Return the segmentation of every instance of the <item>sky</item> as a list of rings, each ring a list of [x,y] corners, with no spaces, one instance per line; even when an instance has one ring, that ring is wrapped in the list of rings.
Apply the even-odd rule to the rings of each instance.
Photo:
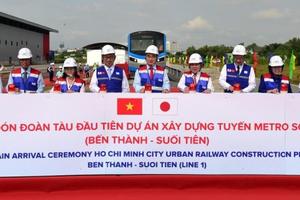
[[[194,46],[198,48],[205,45],[220,45],[222,44],[232,46],[242,42],[246,45],[253,43],[260,45],[285,42],[294,37],[299,37],[300,33],[300,0],[243,0],[29,0],[0,0],[0,11],[33,22],[58,30],[59,33],[50,33],[50,49],[57,49],[60,43],[64,43],[65,48],[80,48],[89,44],[106,41],[127,44],[127,37],[130,32],[145,30],[151,30],[163,32],[167,35],[168,41],[177,43],[178,50],[183,50],[190,46]]]

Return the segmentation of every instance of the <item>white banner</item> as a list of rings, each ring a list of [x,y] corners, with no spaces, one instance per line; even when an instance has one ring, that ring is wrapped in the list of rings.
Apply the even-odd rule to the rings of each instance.
[[[212,94],[208,95],[202,94],[98,94],[86,93],[84,94],[39,94],[1,95],[0,100],[2,104],[0,124],[0,177],[26,176],[71,175],[104,174],[279,174],[300,174],[300,122],[299,118],[300,108],[300,94],[273,95],[265,94]]]

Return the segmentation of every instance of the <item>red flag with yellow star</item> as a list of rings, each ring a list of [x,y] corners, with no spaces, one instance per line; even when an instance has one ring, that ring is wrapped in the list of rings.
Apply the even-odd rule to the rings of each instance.
[[[142,115],[142,98],[118,98],[117,101],[117,114],[120,115]]]

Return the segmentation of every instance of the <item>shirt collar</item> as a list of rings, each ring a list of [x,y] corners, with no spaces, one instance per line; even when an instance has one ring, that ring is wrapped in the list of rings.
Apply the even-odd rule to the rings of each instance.
[[[234,64],[236,69],[238,65],[235,63]],[[242,68],[244,64],[240,65],[239,64],[240,68]]]
[[[156,69],[156,64],[152,66],[155,71]],[[147,69],[150,69],[150,67],[151,66],[147,65]]]
[[[26,71],[28,73],[32,72],[31,71],[31,67],[29,66]],[[21,68],[21,73],[24,73],[25,71],[22,66]]]
[[[110,68],[105,65],[104,66],[107,72],[109,68],[110,70],[111,68],[111,72],[113,72],[115,67],[114,65],[110,67]]]

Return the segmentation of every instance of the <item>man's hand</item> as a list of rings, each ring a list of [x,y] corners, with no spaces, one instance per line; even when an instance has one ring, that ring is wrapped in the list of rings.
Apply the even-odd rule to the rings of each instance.
[[[189,87],[185,87],[183,91],[183,93],[189,93]]]
[[[267,90],[267,93],[278,94],[279,92],[277,88],[271,90]]]

